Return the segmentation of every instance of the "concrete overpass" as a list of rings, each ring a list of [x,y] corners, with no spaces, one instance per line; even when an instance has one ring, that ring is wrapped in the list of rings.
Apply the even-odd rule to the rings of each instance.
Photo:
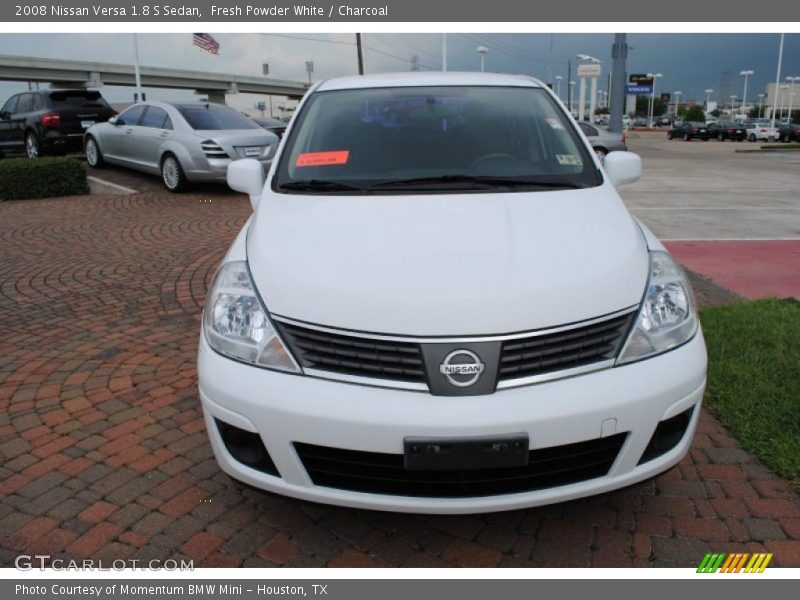
[[[58,86],[96,88],[104,85],[135,86],[134,66],[130,65],[19,56],[0,55],[0,80],[40,82],[48,82]],[[172,89],[190,89],[202,94],[208,94],[209,101],[224,103],[226,93],[247,93],[286,96],[293,99],[301,99],[308,87],[308,83],[253,76],[142,66],[140,70],[142,86]]]

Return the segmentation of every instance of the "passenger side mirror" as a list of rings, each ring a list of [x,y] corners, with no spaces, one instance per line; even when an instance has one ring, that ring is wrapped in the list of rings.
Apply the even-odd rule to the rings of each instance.
[[[624,151],[615,151],[606,155],[603,165],[607,176],[611,183],[616,187],[637,181],[642,176],[642,165],[641,158],[636,154]]]
[[[124,125],[124,121],[123,121],[116,116],[113,116],[108,119],[108,123],[115,126],[120,125]]]
[[[250,195],[251,206],[255,209],[259,201],[264,186],[265,178],[264,168],[260,162],[254,159],[240,159],[230,163],[227,172],[227,183],[231,189]]]
[[[8,120],[10,117],[10,113],[9,113],[6,111],[0,111],[0,120]]]

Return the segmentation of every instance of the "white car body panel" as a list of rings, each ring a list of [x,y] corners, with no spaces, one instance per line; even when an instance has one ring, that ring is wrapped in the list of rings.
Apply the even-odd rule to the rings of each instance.
[[[471,396],[434,396],[429,393],[282,373],[230,360],[213,350],[202,332],[198,356],[199,391],[212,447],[220,467],[231,476],[262,489],[305,500],[376,510],[455,514],[520,509],[602,493],[650,478],[678,463],[688,450],[698,419],[706,378],[706,349],[700,328],[689,342],[660,355],[621,366],[609,366],[586,374]],[[294,123],[294,118],[276,156],[254,214],[231,245],[224,261],[247,261],[255,285],[270,314],[336,329],[402,336],[493,336],[580,322],[640,305],[648,280],[649,250],[665,250],[649,229],[629,213],[609,181],[590,189],[534,192],[367,196],[279,194],[272,191],[271,182]],[[606,476],[535,491],[490,496],[439,498],[366,493],[315,485],[292,444],[298,442],[351,450],[402,455],[407,436],[449,437],[500,436],[513,432],[527,433],[531,449],[547,448],[629,432],[624,444]],[[544,87],[527,77],[469,73],[406,73],[344,78],[318,83],[309,92],[347,88],[432,85],[488,85]],[[281,476],[273,476],[237,461],[224,444],[216,421],[258,434]],[[693,409],[691,420],[679,444],[657,458],[638,464],[659,422]],[[579,135],[596,167],[603,169],[586,138]]]

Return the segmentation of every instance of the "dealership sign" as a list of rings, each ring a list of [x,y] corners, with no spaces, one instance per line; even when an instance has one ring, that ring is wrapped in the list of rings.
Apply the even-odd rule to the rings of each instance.
[[[628,84],[626,87],[626,95],[641,95],[652,94],[653,90],[652,85]]]
[[[600,77],[601,73],[601,64],[582,64],[577,66],[577,73],[578,77],[585,78],[595,78]]]

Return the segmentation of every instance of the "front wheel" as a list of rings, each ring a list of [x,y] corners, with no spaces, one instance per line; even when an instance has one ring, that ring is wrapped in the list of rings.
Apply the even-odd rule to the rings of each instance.
[[[186,186],[186,178],[178,159],[172,154],[166,154],[162,161],[161,168],[162,181],[168,191],[175,193],[182,191]]]
[[[754,134],[750,134],[748,138],[748,139],[750,142],[754,142],[756,141],[756,137]]]
[[[673,138],[673,134],[672,132],[668,132],[667,134],[667,138],[668,140],[672,140]]]
[[[782,139],[783,144],[784,143],[788,143],[790,142],[790,138],[788,134],[785,134]]]
[[[683,140],[688,142],[689,141],[691,140],[690,135],[687,133],[686,132],[683,136]]]
[[[40,148],[38,136],[32,131],[26,134],[25,141],[25,148],[26,154],[29,159],[35,159],[39,157],[40,152]]]
[[[87,164],[94,168],[102,168],[105,164],[102,154],[96,141],[93,137],[89,136],[86,141],[85,148],[85,152]]]
[[[718,141],[723,142],[725,138],[723,133],[719,133],[717,137]]]

